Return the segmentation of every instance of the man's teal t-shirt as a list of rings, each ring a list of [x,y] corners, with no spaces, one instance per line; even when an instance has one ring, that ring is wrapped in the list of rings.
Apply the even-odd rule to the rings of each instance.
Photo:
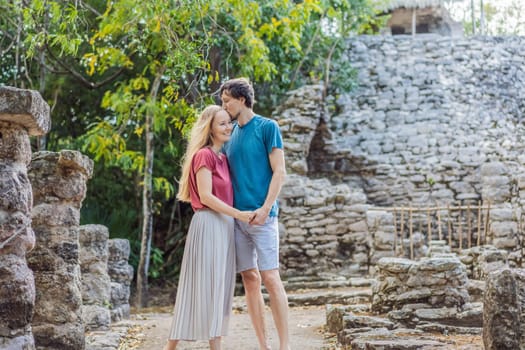
[[[274,148],[283,148],[283,142],[279,127],[276,121],[257,115],[255,115],[248,123],[241,127],[235,123],[230,140],[224,146],[224,150],[228,158],[234,193],[234,207],[240,210],[255,210],[259,208],[263,205],[266,198],[273,173],[269,159],[269,155]],[[273,205],[271,210],[268,216],[278,216],[278,206],[276,201]]]

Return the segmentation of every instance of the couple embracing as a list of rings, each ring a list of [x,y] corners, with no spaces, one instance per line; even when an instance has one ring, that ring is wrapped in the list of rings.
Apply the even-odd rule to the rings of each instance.
[[[212,350],[221,349],[221,337],[227,335],[229,320],[231,315],[236,273],[240,271],[245,291],[247,308],[261,349],[270,349],[264,319],[264,301],[261,289],[262,282],[269,294],[271,311],[280,341],[280,350],[289,350],[288,313],[288,301],[279,273],[279,237],[277,217],[278,211],[277,198],[285,178],[285,166],[282,136],[276,122],[253,113],[254,91],[248,80],[240,78],[227,81],[220,88],[221,106],[208,106],[201,114],[193,127],[184,160],[177,199],[191,203],[194,212],[187,236],[174,311],[174,317],[165,350],[174,350],[180,341],[208,340]]]

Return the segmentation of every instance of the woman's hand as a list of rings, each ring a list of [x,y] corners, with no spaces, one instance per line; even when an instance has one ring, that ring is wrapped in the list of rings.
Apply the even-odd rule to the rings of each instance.
[[[256,214],[252,211],[240,211],[238,216],[237,219],[243,222],[248,223],[252,220],[255,215]]]
[[[255,210],[251,221],[250,222],[251,225],[264,225],[265,222],[268,217],[270,210],[263,207],[262,207]]]

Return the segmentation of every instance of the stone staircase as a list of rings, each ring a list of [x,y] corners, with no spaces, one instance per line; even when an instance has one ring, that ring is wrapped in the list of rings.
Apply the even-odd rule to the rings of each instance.
[[[293,277],[282,281],[287,293],[289,305],[291,307],[336,304],[341,304],[345,305],[352,304],[366,304],[371,302],[372,293],[371,290],[371,284],[373,280],[360,277],[349,278],[343,277],[333,274],[326,274],[319,276],[309,276]],[[245,310],[245,305],[242,303],[237,303],[234,308],[240,310]],[[269,295],[263,286],[263,295],[267,304],[269,301]],[[242,286],[240,283],[236,289],[236,295],[242,294]]]

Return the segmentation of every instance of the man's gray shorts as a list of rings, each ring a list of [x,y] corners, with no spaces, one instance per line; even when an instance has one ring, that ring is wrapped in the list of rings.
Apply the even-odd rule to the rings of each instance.
[[[268,217],[264,225],[252,225],[236,220],[235,221],[235,234],[236,252],[237,272],[240,272],[255,268],[261,271],[273,270],[279,268],[279,243],[278,220],[276,216],[272,217]]]

